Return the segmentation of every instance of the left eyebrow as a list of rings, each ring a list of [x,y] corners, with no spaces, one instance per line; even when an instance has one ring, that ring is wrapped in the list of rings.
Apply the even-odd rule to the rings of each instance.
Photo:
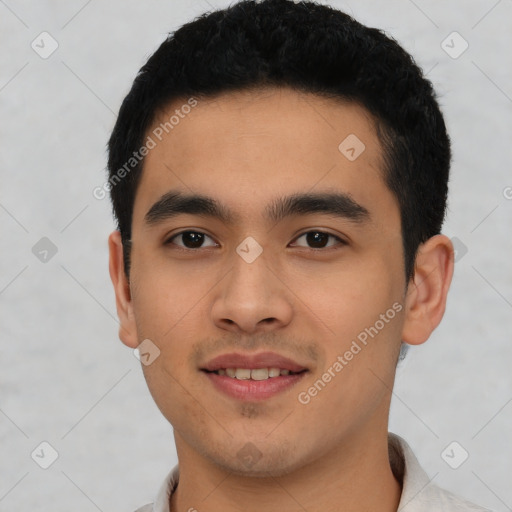
[[[268,220],[276,223],[287,217],[301,215],[309,215],[317,213],[326,214],[358,223],[371,219],[369,212],[365,207],[358,203],[348,194],[339,192],[333,193],[323,192],[325,193],[299,193],[274,199],[266,206],[265,215]],[[240,215],[232,211],[213,198],[198,194],[185,194],[179,191],[169,191],[153,204],[145,216],[144,220],[147,225],[154,225],[181,214],[188,214],[219,219],[226,224],[233,224],[240,220]]]
[[[303,215],[308,215],[317,213],[326,214],[359,223],[370,218],[369,211],[346,193],[337,192],[335,193],[317,193],[295,194],[276,199],[267,206],[266,214],[269,219],[274,222],[278,222],[288,216]]]

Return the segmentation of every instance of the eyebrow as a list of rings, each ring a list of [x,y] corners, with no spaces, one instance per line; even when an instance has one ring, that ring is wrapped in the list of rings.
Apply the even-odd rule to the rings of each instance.
[[[308,215],[318,213],[345,219],[357,223],[369,220],[370,216],[369,211],[363,206],[355,201],[350,195],[340,192],[333,193],[325,192],[323,193],[299,193],[274,199],[266,206],[265,215],[269,221],[276,223],[287,217],[299,215]],[[215,218],[226,224],[233,224],[240,220],[240,215],[233,212],[228,208],[213,198],[198,194],[185,194],[179,191],[169,191],[153,204],[146,214],[144,220],[146,224],[152,226],[179,215],[186,214]]]

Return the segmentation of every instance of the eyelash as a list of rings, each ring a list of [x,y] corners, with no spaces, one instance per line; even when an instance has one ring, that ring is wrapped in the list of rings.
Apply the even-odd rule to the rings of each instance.
[[[317,251],[336,250],[343,246],[347,245],[347,242],[339,237],[328,232],[320,230],[309,230],[297,236],[294,240],[295,241],[304,236],[311,233],[316,233],[328,236],[337,240],[338,244],[332,246],[328,246],[320,248],[308,248],[313,251]],[[174,245],[180,250],[188,252],[191,251],[197,251],[200,249],[204,249],[203,247],[195,248],[189,248],[175,244],[172,241],[176,238],[187,233],[200,234],[205,236],[213,240],[210,236],[203,232],[194,230],[185,230],[171,236],[171,237],[164,242],[164,245]]]

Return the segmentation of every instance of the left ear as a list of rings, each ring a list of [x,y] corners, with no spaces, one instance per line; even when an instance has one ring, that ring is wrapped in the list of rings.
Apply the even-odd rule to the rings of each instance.
[[[420,246],[416,257],[415,272],[409,283],[405,305],[405,319],[402,334],[402,340],[406,343],[413,345],[424,343],[439,324],[444,314],[446,305],[447,295],[452,278],[454,267],[454,252],[453,245],[450,239],[444,235],[435,235]]]

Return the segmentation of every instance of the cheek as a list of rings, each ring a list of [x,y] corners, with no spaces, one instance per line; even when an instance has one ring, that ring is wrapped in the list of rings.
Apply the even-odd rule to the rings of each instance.
[[[154,350],[157,356],[150,365],[141,365],[150,391],[156,403],[164,415],[169,421],[173,420],[169,415],[178,408],[184,410],[189,408],[190,397],[187,401],[186,389],[189,376],[189,362],[190,348],[198,333],[193,321],[194,316],[190,312],[191,308],[187,300],[187,293],[179,293],[176,287],[172,288],[166,280],[161,279],[152,281],[148,279],[132,299],[134,303],[135,318],[139,340],[149,339],[154,345]],[[193,407],[187,414],[194,416]],[[193,302],[197,302],[197,297]]]
[[[371,264],[361,263],[361,271],[335,275],[326,289],[310,294],[311,308],[318,312],[329,328],[322,343],[326,354],[325,367],[318,369],[316,377],[318,384],[312,392],[323,396],[318,402],[331,403],[345,410],[359,410],[366,403],[377,403],[392,385],[393,375],[400,346],[404,312],[402,284],[401,279],[396,279],[396,273],[381,259],[377,259]]]
[[[192,445],[195,438],[208,437],[208,433],[211,428],[211,418],[206,412],[206,408],[200,405],[201,394],[189,387],[186,376],[178,371],[180,365],[176,363],[180,360],[180,356],[176,355],[173,362],[169,357],[169,352],[161,354],[160,358],[151,365],[143,368],[144,375],[150,392],[157,406],[163,415],[172,425],[174,430],[180,433],[181,437],[188,438]],[[195,437],[190,435],[190,425],[194,425]]]
[[[206,271],[206,269],[193,269],[190,265],[185,266],[179,262],[171,262],[163,255],[157,255],[141,254],[138,258],[134,258],[133,270],[134,290],[132,297],[137,325],[140,334],[149,338],[166,342],[178,332],[182,332],[192,321],[192,317],[198,318],[206,302],[205,294],[215,283],[215,273]]]
[[[392,279],[395,274],[379,262],[368,264],[361,262],[359,268],[351,268],[346,271],[333,272],[328,280],[324,281],[321,287],[314,286],[314,281],[310,282],[302,294],[306,297],[304,301],[310,309],[316,313],[319,322],[323,324],[331,340],[328,344],[336,343],[336,349],[341,349],[347,341],[357,338],[358,335],[378,322],[377,327],[382,330],[380,315],[384,315],[387,331],[390,323],[395,319],[397,311],[393,308],[393,304],[402,300],[400,289]]]

